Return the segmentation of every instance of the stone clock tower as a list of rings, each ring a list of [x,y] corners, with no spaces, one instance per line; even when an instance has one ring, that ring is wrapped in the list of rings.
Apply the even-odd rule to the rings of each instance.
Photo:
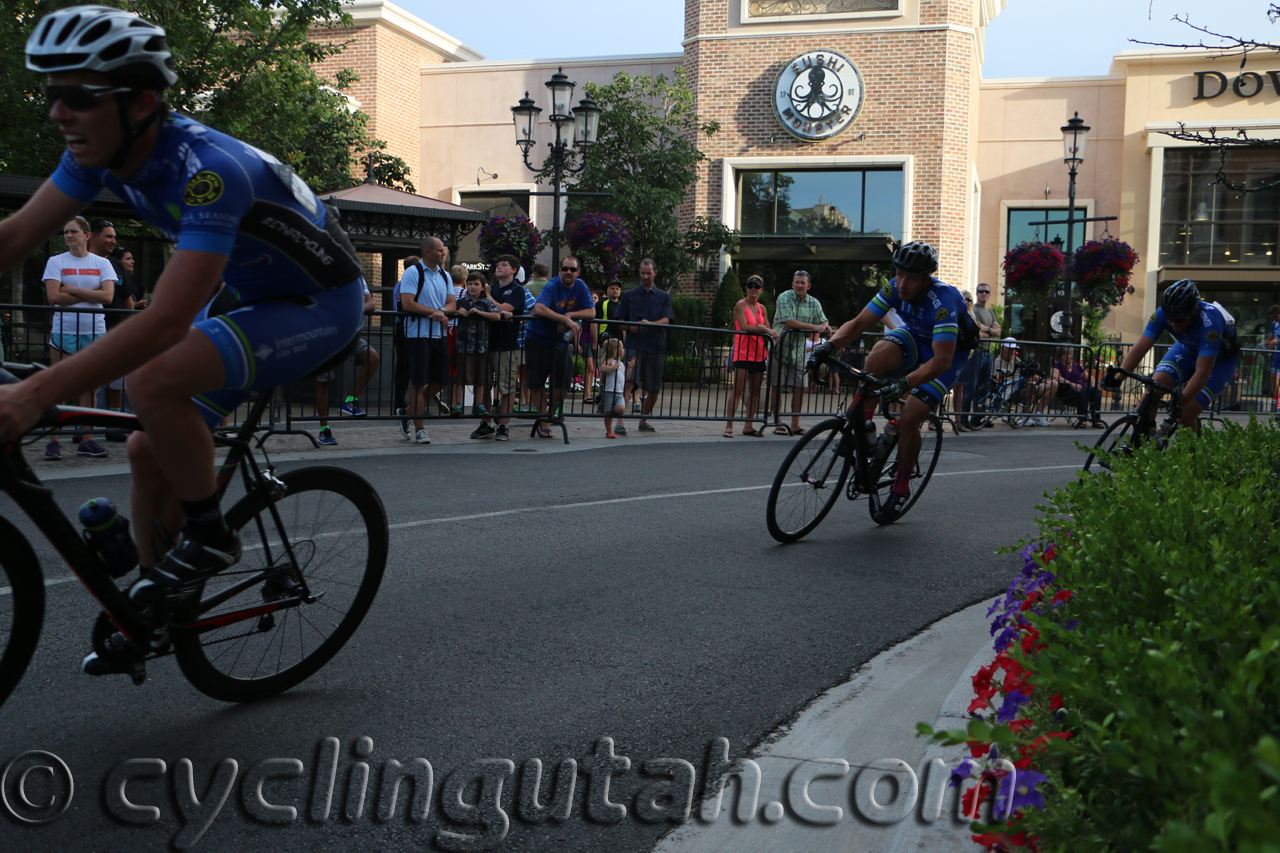
[[[684,216],[710,215],[742,230],[746,239],[734,262],[852,260],[884,262],[888,256],[883,235],[931,242],[941,253],[940,279],[961,287],[972,287],[977,190],[975,168],[978,92],[985,25],[1005,6],[1005,0],[687,0],[685,16],[684,69],[696,95],[699,116],[719,122],[720,132],[697,141],[708,158],[683,210]]]

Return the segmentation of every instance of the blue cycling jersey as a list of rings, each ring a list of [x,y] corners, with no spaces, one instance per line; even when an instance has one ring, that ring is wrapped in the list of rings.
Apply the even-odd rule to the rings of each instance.
[[[223,275],[245,304],[346,286],[361,278],[362,268],[347,237],[321,201],[292,170],[268,154],[187,117],[171,114],[162,125],[149,158],[133,176],[123,182],[105,170],[78,166],[68,150],[50,180],[64,193],[82,202],[92,202],[104,186],[120,196],[141,217],[177,243],[177,247],[229,256]]]
[[[901,299],[897,290],[896,280],[886,284],[865,308],[881,319],[891,310],[896,310],[903,320],[903,328],[922,345],[929,347],[935,342],[958,341],[960,317],[968,315],[963,297],[958,290],[933,277],[932,283],[923,296],[911,303]]]
[[[1143,334],[1154,342],[1163,331],[1168,330],[1172,337],[1188,351],[1196,353],[1198,357],[1218,357],[1228,325],[1225,317],[1216,305],[1200,300],[1197,313],[1185,331],[1177,332],[1170,327],[1162,309],[1158,308],[1151,316]]]

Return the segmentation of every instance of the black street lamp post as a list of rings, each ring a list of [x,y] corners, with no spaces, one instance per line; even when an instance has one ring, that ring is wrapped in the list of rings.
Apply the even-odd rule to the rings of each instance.
[[[1065,256],[1069,263],[1074,250],[1075,203],[1077,170],[1083,162],[1086,142],[1090,127],[1086,125],[1076,112],[1066,125],[1061,128],[1064,142],[1064,163],[1069,167],[1068,226]],[[1065,282],[1065,305],[1062,318],[1062,334],[1069,339],[1073,336],[1072,327],[1072,293],[1074,285],[1069,274]]]
[[[569,105],[576,84],[568,79],[561,67],[546,84],[549,92],[551,110],[549,118],[555,130],[555,141],[547,144],[550,149],[552,192],[532,192],[529,196],[551,196],[553,200],[553,219],[551,228],[553,272],[559,269],[561,233],[561,198],[568,196],[607,196],[609,193],[582,193],[563,191],[562,186],[564,178],[578,174],[585,168],[587,152],[596,142],[602,109],[589,97],[583,98],[576,107],[570,109]],[[542,110],[526,93],[516,107],[511,107],[516,135],[516,144],[521,148],[525,167],[536,173],[541,172],[544,167],[531,164],[528,154],[536,144],[538,117]],[[569,155],[575,149],[581,153],[581,160],[576,167],[569,167]],[[566,140],[562,131],[571,120],[574,126],[572,141]]]

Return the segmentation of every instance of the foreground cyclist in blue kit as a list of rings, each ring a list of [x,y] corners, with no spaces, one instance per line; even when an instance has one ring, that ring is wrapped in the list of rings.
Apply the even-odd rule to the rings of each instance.
[[[293,172],[270,155],[168,110],[162,93],[177,80],[163,29],[125,11],[101,6],[77,6],[53,12],[40,20],[26,45],[27,68],[46,74],[49,115],[68,143],[58,169],[21,210],[0,223],[0,268],[13,266],[107,189],[122,197],[137,214],[177,243],[146,310],[110,331],[85,353],[77,354],[19,384],[0,386],[0,441],[14,441],[49,407],[128,374],[134,409],[147,431],[130,438],[133,522],[138,533],[141,576],[128,593],[136,603],[157,604],[182,597],[195,584],[238,562],[241,545],[225,524],[218,504],[210,430],[254,391],[299,379],[348,346],[362,324],[362,266],[335,215]],[[152,532],[157,523],[170,538],[182,530],[182,542],[165,555]]]
[[[1180,425],[1199,431],[1198,418],[1234,376],[1240,351],[1233,317],[1220,305],[1203,301],[1194,282],[1185,278],[1169,286],[1161,297],[1161,305],[1152,315],[1143,333],[1126,355],[1120,367],[1130,372],[1135,369],[1163,331],[1167,329],[1176,341],[1156,367],[1152,379],[1170,389],[1185,382],[1181,400]],[[1146,417],[1154,418],[1155,412],[1145,412]],[[1104,389],[1115,390],[1119,385],[1108,388],[1104,380]]]
[[[887,509],[892,512],[905,505],[910,495],[909,484],[921,448],[920,425],[930,410],[941,402],[962,371],[979,335],[959,291],[931,275],[938,269],[938,251],[924,242],[910,242],[898,247],[893,256],[896,277],[880,291],[856,318],[843,324],[829,340],[814,347],[811,358],[819,362],[831,351],[852,345],[891,310],[896,310],[905,322],[874,345],[865,362],[867,372],[880,379],[897,370],[911,371],[880,397],[891,401],[910,394],[899,417],[898,474]],[[869,398],[865,416],[870,421],[874,413],[875,398]]]

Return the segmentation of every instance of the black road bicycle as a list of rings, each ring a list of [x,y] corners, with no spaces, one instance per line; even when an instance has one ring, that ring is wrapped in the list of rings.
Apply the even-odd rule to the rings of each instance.
[[[1111,366],[1104,381],[1108,385],[1114,385],[1118,376],[1125,376],[1148,388],[1135,412],[1115,420],[1103,433],[1082,466],[1084,471],[1099,469],[1111,470],[1109,454],[1130,454],[1146,441],[1154,441],[1160,450],[1165,449],[1179,426],[1181,413],[1180,394],[1147,376]],[[1158,425],[1156,421],[1156,413],[1161,397],[1172,392],[1167,417]]]
[[[65,515],[25,459],[20,440],[0,445],[0,486],[43,533],[103,608],[92,631],[92,648],[142,684],[147,661],[173,654],[186,679],[199,691],[222,701],[243,702],[275,695],[304,681],[330,660],[353,634],[371,605],[380,584],[388,555],[389,527],[382,501],[370,483],[348,469],[326,466],[307,467],[277,476],[269,463],[260,468],[250,445],[272,393],[261,392],[234,436],[214,435],[214,441],[230,449],[218,473],[218,495],[223,497],[238,468],[246,493],[225,512],[226,523],[241,537],[243,557],[237,565],[205,581],[196,596],[165,608],[145,608],[130,601],[81,531]],[[40,564],[29,542],[14,524],[0,516],[0,705],[22,678],[39,639],[44,614],[45,586]],[[49,409],[31,431],[77,426],[131,430],[142,429],[133,415],[74,407]],[[13,383],[39,370],[40,366],[5,363],[0,371],[0,384]]]
[[[794,542],[811,532],[826,517],[843,491],[849,500],[867,496],[871,518],[878,524],[890,524],[902,517],[920,498],[935,469],[941,450],[943,423],[932,411],[921,423],[922,446],[911,480],[911,496],[899,511],[887,510],[890,490],[898,474],[898,435],[895,429],[877,437],[862,413],[867,395],[879,396],[887,383],[829,356],[825,363],[852,379],[857,387],[845,415],[826,419],[808,430],[791,449],[775,477],[767,502],[767,523],[770,534],[781,543]]]

